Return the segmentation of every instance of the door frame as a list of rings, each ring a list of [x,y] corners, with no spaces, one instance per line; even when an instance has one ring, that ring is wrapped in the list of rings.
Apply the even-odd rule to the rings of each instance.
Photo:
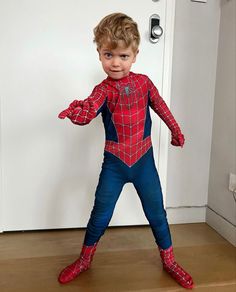
[[[175,14],[176,0],[166,0],[166,26],[165,31],[164,54],[164,59],[162,85],[162,95],[168,107],[170,107],[171,95],[172,68],[172,64],[174,44],[174,34]],[[162,186],[164,206],[166,202],[167,178],[168,155],[169,137],[169,130],[165,124],[161,120],[160,132],[159,149],[158,170],[161,181]]]

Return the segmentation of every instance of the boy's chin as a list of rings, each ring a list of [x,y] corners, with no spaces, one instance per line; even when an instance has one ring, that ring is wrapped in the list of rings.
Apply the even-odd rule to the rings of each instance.
[[[108,75],[110,78],[117,80],[121,79],[129,75],[129,73],[119,72],[109,72]]]

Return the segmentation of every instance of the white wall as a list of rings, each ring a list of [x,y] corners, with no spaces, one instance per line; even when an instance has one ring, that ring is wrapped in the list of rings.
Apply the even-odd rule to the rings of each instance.
[[[167,200],[166,204],[169,221],[170,223],[199,222],[205,222],[205,214],[208,195],[208,187],[212,130],[214,97],[217,55],[219,26],[220,18],[220,0],[208,0],[207,3],[199,3],[188,0],[180,0],[176,2],[175,32],[173,66],[173,73],[171,103],[171,109],[180,124],[186,139],[186,143],[183,149],[179,149],[170,146],[169,151],[167,191]]]
[[[232,193],[228,190],[229,182],[229,172],[236,174],[236,90],[235,86],[236,70],[236,0],[221,0],[221,16],[218,55],[217,72],[215,98],[214,113],[212,142],[211,162],[209,184],[209,191],[207,215],[207,222],[231,242],[236,246],[236,205]]]

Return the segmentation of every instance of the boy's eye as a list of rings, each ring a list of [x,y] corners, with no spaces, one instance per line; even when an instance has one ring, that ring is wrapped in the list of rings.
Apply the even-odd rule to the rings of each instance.
[[[129,57],[129,55],[124,54],[120,56],[122,60],[127,60]]]
[[[112,56],[112,54],[108,52],[106,53],[104,53],[105,58],[110,59]]]

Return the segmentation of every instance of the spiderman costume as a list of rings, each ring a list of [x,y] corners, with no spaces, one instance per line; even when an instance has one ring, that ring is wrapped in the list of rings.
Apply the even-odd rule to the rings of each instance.
[[[140,198],[144,212],[149,222],[163,261],[163,266],[184,288],[193,288],[192,278],[174,261],[171,236],[163,203],[163,197],[158,173],[155,166],[151,137],[151,120],[149,106],[154,110],[170,129],[172,136],[171,144],[178,146],[183,146],[184,138],[178,125],[166,104],[159,94],[157,89],[147,76],[130,72],[128,76],[117,80],[108,77],[95,87],[91,95],[83,101],[76,100],[71,103],[69,108],[60,113],[59,118],[68,117],[74,124],[85,125],[101,113],[105,129],[106,140],[105,145],[104,158],[98,184],[95,195],[95,201],[87,227],[82,251],[79,259],[63,270],[59,276],[60,283],[67,283],[89,268],[99,239],[104,233],[111,219],[117,201],[124,185],[129,182],[133,184]]]
[[[164,249],[169,248],[172,243],[165,211],[163,205],[163,199],[159,177],[154,162],[151,138],[151,120],[149,106],[154,110],[170,129],[172,134],[172,144],[182,146],[184,142],[184,138],[177,123],[164,101],[159,94],[158,90],[147,76],[130,72],[128,76],[117,80],[108,77],[98,85],[94,89],[91,95],[83,101],[74,100],[69,107],[58,116],[61,118],[68,117],[74,124],[85,125],[101,113],[105,129],[106,140],[105,145],[104,159],[98,185],[96,190],[94,206],[88,224],[84,244],[88,246],[95,244],[105,232],[113,213],[117,201],[125,183],[129,182],[133,183],[141,200],[145,214],[151,226],[156,241],[159,246]]]

